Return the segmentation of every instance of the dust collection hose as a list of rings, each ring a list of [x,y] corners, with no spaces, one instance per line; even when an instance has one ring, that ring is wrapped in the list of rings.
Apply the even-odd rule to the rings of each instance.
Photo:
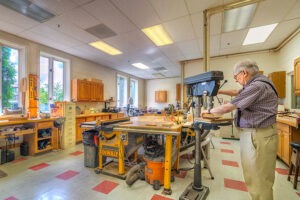
[[[126,184],[130,186],[134,183],[139,179],[144,179],[145,177],[144,173],[145,163],[141,164],[142,163],[138,164],[137,164],[130,169],[127,174],[126,179]]]

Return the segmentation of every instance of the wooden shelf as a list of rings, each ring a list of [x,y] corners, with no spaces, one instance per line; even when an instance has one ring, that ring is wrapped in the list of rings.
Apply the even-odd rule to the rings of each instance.
[[[39,150],[37,150],[37,153],[45,152],[53,149],[54,148],[50,145],[48,146],[47,147],[47,148]]]
[[[53,137],[51,136],[47,137],[38,138],[38,141],[47,139],[51,139]]]

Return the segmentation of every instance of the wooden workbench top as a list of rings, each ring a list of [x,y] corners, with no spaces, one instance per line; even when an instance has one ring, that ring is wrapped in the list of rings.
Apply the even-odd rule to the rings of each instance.
[[[10,120],[0,120],[0,126],[15,125],[20,124],[33,123],[42,122],[53,121],[57,118],[47,118],[45,119],[37,118],[35,119],[26,119]]]
[[[76,118],[93,117],[101,116],[110,115],[114,113],[109,113],[108,111],[107,113],[101,112],[103,113],[98,113],[88,114],[84,114],[76,115]]]

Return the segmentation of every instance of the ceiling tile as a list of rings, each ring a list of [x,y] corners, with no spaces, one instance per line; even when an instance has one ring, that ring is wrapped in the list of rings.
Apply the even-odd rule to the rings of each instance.
[[[162,21],[166,21],[182,17],[188,15],[188,12],[186,6],[185,1],[179,0],[150,0],[150,2],[158,14],[160,18]]]
[[[199,50],[203,48],[201,46],[200,49],[197,40],[192,40],[188,41],[180,42],[177,44],[178,47],[181,51],[185,57],[186,60],[191,59],[199,58],[202,57],[202,52]]]
[[[101,21],[96,19],[96,18],[90,15],[86,10],[80,8],[76,8],[74,9],[73,9],[63,15],[64,16],[71,22],[84,29],[86,29],[94,26],[101,23]]]
[[[268,0],[264,1],[261,1],[258,5],[253,19],[250,25],[251,27],[255,27],[265,25],[276,23],[282,21],[292,7],[296,0],[283,1],[281,0]]]
[[[238,46],[241,46],[247,34],[248,30],[246,29],[244,29],[244,30],[228,32],[226,33],[222,33],[221,36],[221,47],[222,49],[226,48],[230,48]]]
[[[189,16],[187,16],[175,20],[164,23],[163,25],[173,40],[173,41],[177,42],[189,40],[194,39],[195,37],[194,31]]]
[[[159,24],[161,24],[161,21],[156,13],[156,12],[150,3],[146,0],[126,0],[128,1],[120,0],[112,0],[112,1],[129,19],[140,29]]]
[[[129,21],[127,17],[122,14],[110,1],[106,0],[102,0],[100,1],[94,1],[82,7],[89,13],[89,14],[95,17],[107,26],[117,33],[122,33],[131,31],[135,29],[136,27]]]
[[[22,32],[25,29],[23,28],[22,28],[13,24],[9,23],[8,23],[5,21],[0,21],[0,30],[15,34]]]
[[[192,14],[198,12],[203,12],[203,10],[210,8],[215,7],[219,5],[222,5],[223,1],[224,0],[203,0],[205,1],[197,0],[189,0],[187,1],[186,1],[188,8],[189,12]]]
[[[76,7],[77,5],[71,0],[36,0],[31,0],[32,2],[41,7],[51,12],[56,15],[61,15],[62,13],[72,9]]]
[[[298,18],[300,18],[300,2],[299,0],[297,1],[296,2],[292,7],[291,10],[290,10],[285,18],[285,20],[293,19]]]
[[[192,14],[191,17],[192,24],[197,38],[202,38],[203,36],[203,13],[195,13],[197,14]]]

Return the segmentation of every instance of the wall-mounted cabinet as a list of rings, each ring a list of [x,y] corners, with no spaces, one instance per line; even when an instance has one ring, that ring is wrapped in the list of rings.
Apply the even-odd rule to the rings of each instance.
[[[163,103],[167,102],[167,91],[155,91],[155,102],[158,103]]]
[[[294,63],[294,92],[296,96],[300,96],[300,57],[296,59]]]
[[[98,80],[89,81],[87,80],[75,79],[73,80],[72,81],[72,101],[78,102],[79,101],[83,102],[87,102],[91,101],[96,102],[104,101],[104,86],[102,82]]]
[[[280,71],[276,72],[273,72],[268,75],[268,77],[274,84],[276,88],[278,94],[278,98],[285,98],[286,94],[286,72],[284,71]]]

